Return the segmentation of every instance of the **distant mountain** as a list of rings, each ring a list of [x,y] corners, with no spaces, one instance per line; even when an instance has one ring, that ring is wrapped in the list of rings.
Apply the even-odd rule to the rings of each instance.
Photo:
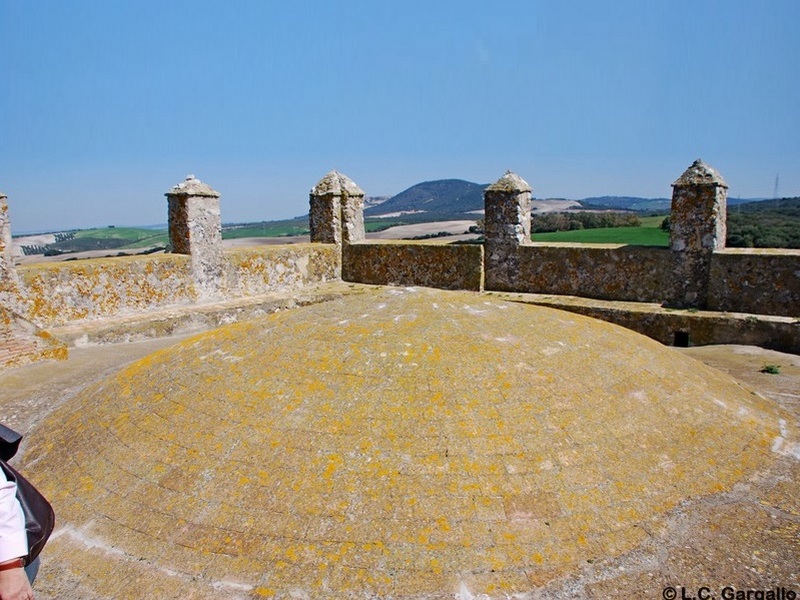
[[[416,220],[425,220],[427,215],[435,219],[460,218],[465,214],[483,210],[484,206],[483,193],[488,184],[480,184],[458,179],[441,179],[417,184],[390,198],[380,197],[372,198],[365,202],[365,217],[377,217],[385,215],[412,217]],[[598,196],[575,201],[583,208],[599,210],[625,210],[647,212],[669,212],[671,205],[671,198],[649,198],[625,196]],[[744,206],[750,203],[765,205],[769,202],[762,199],[754,199],[728,198],[728,206]]]
[[[446,179],[424,182],[413,186],[377,205],[365,209],[365,216],[376,216],[388,214],[407,213],[465,213],[484,209],[483,191],[489,184],[479,184],[457,179]]]

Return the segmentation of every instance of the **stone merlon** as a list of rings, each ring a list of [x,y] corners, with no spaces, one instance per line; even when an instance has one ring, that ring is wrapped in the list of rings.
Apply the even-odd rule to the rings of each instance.
[[[531,187],[527,182],[518,175],[509,170],[498,180],[498,181],[487,187],[485,191],[492,192],[531,192]]]
[[[333,195],[360,196],[364,196],[365,192],[347,176],[340,173],[333,169],[323,177],[311,190],[311,194],[315,196]]]
[[[165,195],[170,196],[187,196],[209,197],[220,198],[220,193],[211,188],[209,185],[194,177],[196,176],[189,174],[184,181],[172,187]]]
[[[728,186],[722,176],[712,167],[703,162],[701,159],[697,159],[673,184],[673,187],[678,186],[703,185],[713,185],[727,188]]]

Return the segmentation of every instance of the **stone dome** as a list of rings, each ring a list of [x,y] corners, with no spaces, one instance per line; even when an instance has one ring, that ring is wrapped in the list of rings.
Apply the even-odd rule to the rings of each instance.
[[[367,294],[286,311],[201,334],[135,363],[87,391],[81,403],[56,409],[44,425],[48,435],[32,435],[26,458],[57,510],[60,525],[49,548],[83,586],[103,598],[436,598],[501,597],[524,592],[595,559],[631,550],[682,500],[728,489],[764,464],[790,433],[778,409],[717,371],[626,329],[566,312],[504,301],[493,295],[386,287]]]

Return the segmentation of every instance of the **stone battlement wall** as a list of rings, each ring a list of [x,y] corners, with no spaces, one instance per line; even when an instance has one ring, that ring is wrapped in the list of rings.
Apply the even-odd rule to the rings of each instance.
[[[201,291],[193,274],[189,255],[167,254],[38,264],[19,267],[20,293],[11,306],[22,317],[43,328],[63,325],[77,321],[102,319],[139,313],[171,306],[195,304],[200,300]],[[299,289],[307,285],[338,279],[339,258],[333,245],[299,244],[290,246],[268,246],[231,250],[222,253],[222,273],[218,291],[220,298],[231,299],[261,295],[273,292]]]
[[[667,297],[667,291],[671,282],[671,253],[664,248],[617,245],[551,245],[537,243],[516,247],[515,252],[519,270],[511,279],[495,278],[493,288],[503,291],[581,296],[610,300],[645,302],[663,302]]]
[[[342,277],[345,281],[377,285],[395,285],[431,287],[441,289],[479,291],[483,289],[483,246],[470,244],[452,245],[429,243],[391,242],[376,243],[360,242],[343,246]]]
[[[346,176],[332,170],[310,192],[311,243],[223,250],[218,192],[191,176],[168,191],[170,254],[54,263],[15,267],[9,252],[10,233],[5,196],[0,193],[0,306],[20,322],[44,329],[149,314],[172,306],[198,312],[220,303],[280,292],[299,293],[304,287],[334,280],[377,285],[411,285],[437,288],[579,297],[623,303],[654,303],[669,309],[747,313],[775,321],[754,330],[754,343],[795,350],[800,348],[800,307],[800,250],[731,250],[724,247],[727,184],[715,170],[698,160],[673,184],[670,249],[621,245],[543,244],[530,241],[531,187],[510,171],[485,190],[485,241],[484,245],[434,242],[366,242],[363,215],[364,192]],[[663,341],[679,333],[672,315],[658,317],[667,325],[660,327],[628,308],[622,316],[604,309],[605,318],[622,324],[635,313],[638,323],[626,325]],[[1,339],[19,345],[25,329],[4,324]],[[704,333],[696,328],[694,339],[709,343],[718,338],[719,324]],[[753,325],[751,317],[741,322],[725,322],[726,332]]]
[[[711,260],[707,309],[717,311],[739,312],[800,317],[800,250],[758,249],[725,249],[714,252]]]

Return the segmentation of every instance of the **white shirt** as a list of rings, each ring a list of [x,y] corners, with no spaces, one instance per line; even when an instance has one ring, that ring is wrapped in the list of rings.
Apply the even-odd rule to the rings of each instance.
[[[16,483],[7,481],[5,474],[0,468],[0,563],[16,558],[28,555],[27,535],[23,511],[16,497]]]

